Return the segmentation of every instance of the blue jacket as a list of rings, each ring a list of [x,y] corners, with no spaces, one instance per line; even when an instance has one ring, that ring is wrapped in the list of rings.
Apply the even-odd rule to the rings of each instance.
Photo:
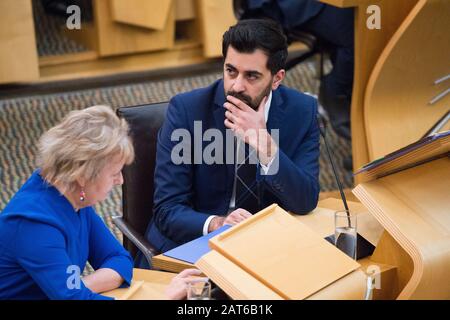
[[[77,213],[67,199],[55,188],[46,183],[36,170],[11,200],[0,215],[0,300],[7,299],[40,299],[74,299],[78,300],[91,299],[112,299],[93,292],[84,286],[83,281],[77,281],[77,275],[78,271],[82,273],[88,260],[94,269],[109,268],[118,272],[125,279],[125,284],[129,285],[131,281],[133,264],[130,255],[113,236],[91,206],[84,208]]]
[[[155,175],[154,214],[146,233],[147,240],[159,250],[163,252],[201,236],[204,224],[210,214],[224,215],[228,212],[234,181],[234,164],[174,164],[171,159],[171,151],[178,141],[171,141],[172,132],[178,128],[185,128],[194,138],[194,121],[202,121],[202,133],[211,128],[220,129],[225,137],[225,110],[223,106],[225,99],[223,80],[218,80],[208,87],[177,95],[170,101],[165,121],[158,135]],[[318,176],[319,172],[319,133],[316,118],[317,104],[314,98],[280,85],[273,93],[267,126],[268,130],[279,128],[279,169],[276,175],[260,175],[258,169],[257,178],[263,190],[262,206],[265,207],[276,202],[285,209],[298,214],[308,213],[317,206],[319,190]],[[203,147],[211,142],[204,142]]]

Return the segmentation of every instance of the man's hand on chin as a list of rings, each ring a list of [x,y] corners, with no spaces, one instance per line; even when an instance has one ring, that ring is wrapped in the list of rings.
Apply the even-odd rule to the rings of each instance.
[[[265,105],[267,101],[267,97],[264,97],[260,103],[258,108],[256,111],[242,101],[235,97],[228,95],[224,106],[227,110],[225,113],[225,119],[224,123],[227,128],[232,129],[234,133],[253,148],[257,152],[258,158],[261,164],[268,165],[275,155],[278,149],[277,145],[267,130],[265,119]]]

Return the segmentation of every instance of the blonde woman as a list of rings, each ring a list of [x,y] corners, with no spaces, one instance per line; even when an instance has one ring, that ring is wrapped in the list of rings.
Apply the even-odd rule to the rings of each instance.
[[[79,111],[73,111],[60,123],[45,133],[39,141],[39,167],[11,200],[0,215],[0,299],[112,299],[99,293],[131,284],[133,263],[130,255],[113,236],[96,213],[93,206],[106,198],[113,187],[123,183],[121,171],[123,166],[133,161],[134,153],[126,122],[118,118],[110,108],[105,106],[95,106]],[[190,275],[198,274],[198,271],[192,270],[177,276],[167,290],[168,298],[184,298],[185,282]],[[92,274],[81,278],[81,274],[88,261],[95,270]]]

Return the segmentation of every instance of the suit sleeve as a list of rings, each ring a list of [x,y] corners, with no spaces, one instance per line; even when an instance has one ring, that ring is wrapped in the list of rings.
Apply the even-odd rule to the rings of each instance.
[[[193,140],[188,129],[188,120],[187,113],[180,98],[176,97],[171,100],[167,111],[166,118],[158,136],[155,175],[155,188],[154,201],[155,207],[153,220],[159,231],[172,240],[177,243],[183,243],[201,236],[204,224],[210,214],[197,211],[193,209],[193,188],[192,183],[194,167],[192,151],[193,147],[191,144]]]
[[[107,228],[105,224],[92,208],[90,211],[90,220],[91,222],[89,234],[89,254],[88,261],[95,270],[103,268],[107,268],[115,270],[124,280],[124,285],[129,286],[131,283],[133,268],[133,262],[130,255],[116,239]]]
[[[62,300],[111,300],[111,298],[97,294],[88,289],[81,280],[81,274],[83,271],[68,257],[64,236],[57,228],[42,223],[24,220],[19,227],[17,240],[15,244],[15,249],[18,262],[36,283],[49,299]]]
[[[317,109],[317,103],[314,98],[312,105],[311,119],[308,121],[309,127],[303,139],[301,140],[292,156],[287,156],[279,147],[276,157],[278,157],[270,167],[268,173],[265,175],[258,174],[258,180],[262,181],[264,188],[268,188],[281,202],[281,204],[285,209],[297,214],[305,214],[311,211],[316,207],[320,190],[318,179],[319,171],[319,163],[318,159],[320,154],[319,133],[316,117]]]

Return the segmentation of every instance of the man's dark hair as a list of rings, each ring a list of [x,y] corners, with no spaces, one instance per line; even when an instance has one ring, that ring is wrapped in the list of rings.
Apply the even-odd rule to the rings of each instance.
[[[253,53],[257,48],[263,51],[268,55],[267,67],[271,72],[272,74],[276,74],[279,70],[284,68],[287,56],[287,40],[280,25],[275,21],[267,19],[248,19],[239,21],[236,25],[232,26],[223,34],[222,50],[223,58],[226,59],[227,50],[230,45],[236,50],[241,53]]]

